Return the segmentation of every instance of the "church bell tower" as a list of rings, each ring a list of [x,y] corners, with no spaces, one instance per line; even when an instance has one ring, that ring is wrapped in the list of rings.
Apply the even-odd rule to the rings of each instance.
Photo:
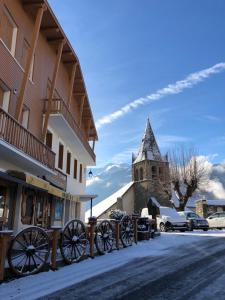
[[[143,207],[147,207],[148,202],[151,197],[155,198],[161,206],[165,206],[172,207],[170,200],[171,194],[171,189],[169,179],[169,164],[167,156],[162,156],[158,146],[152,129],[150,123],[149,119],[147,119],[146,127],[137,156],[132,155],[132,179],[134,182],[134,191],[135,195],[134,204],[134,209],[135,213],[140,213]]]

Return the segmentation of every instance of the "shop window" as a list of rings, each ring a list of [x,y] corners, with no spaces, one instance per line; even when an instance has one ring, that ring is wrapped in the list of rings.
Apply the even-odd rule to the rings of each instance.
[[[67,152],[67,163],[66,170],[67,174],[70,174],[71,162],[71,153],[69,152]]]
[[[53,134],[49,131],[47,131],[46,138],[46,144],[51,150],[52,148]]]
[[[74,159],[74,179],[77,179],[77,159]]]
[[[21,123],[23,127],[27,129],[29,124],[29,118],[30,110],[25,106],[24,105],[22,112],[22,119]]]
[[[80,169],[79,178],[79,182],[82,183],[83,177],[83,167],[81,163],[80,165]]]
[[[4,8],[0,21],[0,39],[1,39],[14,57],[15,53],[16,45],[17,32],[17,28],[16,24],[13,19],[9,12],[6,8]]]
[[[151,170],[152,172],[152,179],[156,179],[157,177],[157,170],[156,166],[152,166]]]
[[[64,146],[60,143],[59,144],[58,160],[58,169],[59,167],[62,171],[63,167],[63,160],[64,150]]]
[[[143,168],[141,166],[140,171],[140,180],[143,180]]]
[[[57,199],[55,203],[55,220],[62,220],[63,212],[63,201],[59,199]]]
[[[22,203],[21,211],[22,223],[25,224],[31,225],[33,223],[34,211],[35,195],[34,191],[27,189],[26,188],[23,192],[23,196]]]
[[[44,226],[44,197],[40,194],[38,194],[37,197],[35,207],[35,225],[40,226]]]

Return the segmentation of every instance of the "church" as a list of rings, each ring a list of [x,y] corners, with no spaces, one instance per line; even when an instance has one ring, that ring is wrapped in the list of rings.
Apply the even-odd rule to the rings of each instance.
[[[119,209],[125,211],[129,214],[135,213],[140,214],[142,209],[147,206],[150,199],[156,200],[160,206],[164,206],[171,207],[171,190],[169,176],[169,164],[167,154],[166,156],[162,156],[153,132],[149,119],[147,119],[146,125],[137,156],[132,153],[132,181],[104,200],[94,206],[92,212],[94,216],[101,218],[107,218],[110,211],[114,209]],[[86,211],[86,216],[90,216],[90,211]]]

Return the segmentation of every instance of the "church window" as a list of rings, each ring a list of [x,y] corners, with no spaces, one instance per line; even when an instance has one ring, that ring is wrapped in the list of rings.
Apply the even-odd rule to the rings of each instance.
[[[137,173],[139,173],[137,168],[135,171],[135,180],[138,181],[139,179],[139,174]]]
[[[157,177],[157,170],[156,166],[152,166],[151,170],[152,172],[152,179],[156,179]]]
[[[162,181],[163,178],[163,171],[162,167],[159,167],[159,176]]]
[[[143,180],[143,168],[140,168],[140,180]]]

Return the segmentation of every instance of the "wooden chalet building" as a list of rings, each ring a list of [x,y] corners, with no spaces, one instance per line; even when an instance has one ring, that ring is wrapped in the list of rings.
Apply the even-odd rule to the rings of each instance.
[[[85,195],[86,179],[86,167],[95,165],[94,145],[98,137],[79,61],[70,43],[46,0],[0,0],[0,7],[0,229],[11,229],[18,230],[32,224],[48,228],[54,225],[62,225],[73,217],[84,218],[84,201],[93,196]]]

